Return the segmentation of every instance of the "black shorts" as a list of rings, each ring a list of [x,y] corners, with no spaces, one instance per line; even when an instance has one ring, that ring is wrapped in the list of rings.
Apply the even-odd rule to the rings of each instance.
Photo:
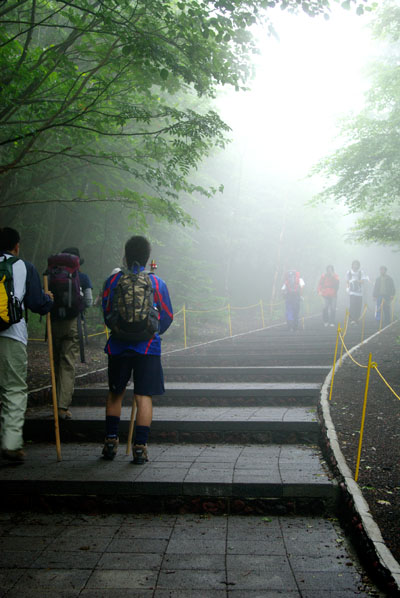
[[[133,352],[132,353],[114,356],[108,356],[108,372],[109,390],[114,393],[119,394],[123,392],[130,380],[133,371],[134,394],[147,395],[147,396],[160,395],[165,392],[164,385],[164,381],[160,355],[145,355]]]

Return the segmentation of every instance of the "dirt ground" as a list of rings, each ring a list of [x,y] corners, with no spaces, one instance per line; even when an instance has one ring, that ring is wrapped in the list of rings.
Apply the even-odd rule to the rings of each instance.
[[[47,343],[43,342],[30,342],[28,345],[28,387],[30,391],[49,385],[51,382],[51,378],[49,361]],[[107,366],[107,358],[103,350],[105,343],[105,335],[100,335],[89,339],[89,344],[85,346],[85,363],[81,363],[79,359],[76,365],[76,376],[99,369],[103,368]]]
[[[370,376],[366,407],[358,481],[360,487],[386,543],[395,558],[400,562],[400,401],[387,386],[376,370],[372,368]],[[332,398],[330,406],[332,420],[335,426],[341,448],[351,471],[355,474],[359,445],[367,370],[359,365],[367,366],[370,353],[380,373],[396,394],[400,396],[400,324],[397,323],[385,330],[351,355],[360,365],[355,364],[350,358],[344,359],[341,367],[337,369],[334,380]]]
[[[380,528],[384,540],[396,559],[400,561],[400,401],[387,387],[375,370],[371,370],[358,482],[373,515]],[[355,469],[359,442],[366,373],[366,368],[362,368],[346,357],[336,372],[330,409],[341,447],[349,467],[354,473]],[[360,365],[367,365],[370,351],[380,372],[396,393],[400,396],[400,323],[396,323],[359,349],[353,355]],[[30,390],[48,385],[51,381],[46,343],[31,342],[28,349],[29,355],[28,382]],[[78,376],[86,372],[106,367],[106,357],[103,351],[105,340],[104,335],[89,339],[89,345],[85,347],[86,363],[78,363],[76,372]]]

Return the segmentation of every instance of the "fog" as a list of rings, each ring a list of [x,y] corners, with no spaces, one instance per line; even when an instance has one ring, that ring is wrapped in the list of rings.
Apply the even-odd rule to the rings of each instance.
[[[224,193],[213,200],[188,207],[198,221],[199,229],[182,233],[186,240],[185,254],[202,261],[215,289],[214,296],[221,297],[235,305],[247,305],[262,299],[266,302],[277,301],[285,270],[295,269],[301,272],[310,296],[315,298],[317,283],[327,264],[333,264],[344,286],[344,277],[354,258],[359,260],[373,282],[378,275],[379,266],[386,263],[397,284],[400,280],[397,255],[391,249],[374,246],[363,246],[345,241],[356,216],[347,215],[341,206],[325,205],[310,207],[309,202],[322,188],[325,181],[307,177],[314,163],[338,147],[339,120],[345,114],[362,108],[364,90],[369,86],[363,69],[375,50],[367,26],[369,16],[359,17],[337,7],[329,21],[277,12],[274,22],[279,38],[267,37],[262,30],[255,31],[261,54],[254,59],[255,77],[247,92],[222,91],[217,100],[218,109],[222,117],[231,127],[231,143],[226,150],[215,155],[203,165],[198,177],[213,184],[224,183]],[[169,264],[164,264],[168,276]]]

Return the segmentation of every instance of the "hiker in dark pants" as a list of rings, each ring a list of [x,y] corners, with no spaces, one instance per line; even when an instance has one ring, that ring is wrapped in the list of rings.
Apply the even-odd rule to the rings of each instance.
[[[304,281],[300,276],[299,272],[293,270],[289,270],[286,275],[284,283],[281,289],[285,296],[285,313],[288,330],[296,331],[298,327],[299,314],[300,310],[302,289],[303,289],[305,285]]]
[[[3,459],[16,463],[23,463],[25,456],[23,449],[23,430],[24,420],[27,404],[27,347],[28,337],[26,319],[22,316],[19,321],[3,329],[0,333],[0,357],[1,445]],[[39,275],[35,267],[28,262],[19,258],[20,242],[20,236],[16,230],[7,227],[0,230],[0,262],[7,260],[12,264],[14,295],[25,310],[29,309],[35,313],[43,315],[49,312],[53,304],[53,293],[43,291]]]
[[[61,419],[72,419],[72,414],[70,408],[74,391],[75,377],[75,367],[80,351],[80,341],[78,327],[81,323],[77,320],[82,317],[82,313],[72,316],[68,314],[63,318],[58,315],[59,310],[56,301],[54,307],[51,313],[52,325],[52,333],[54,360],[58,407],[58,414]],[[82,306],[83,310],[93,305],[92,288],[92,284],[87,274],[80,272],[78,272],[82,297]],[[60,254],[67,254],[78,257],[80,265],[85,261],[80,258],[79,248],[74,247],[70,247],[63,250]]]
[[[324,326],[334,326],[336,313],[337,293],[339,286],[339,279],[332,265],[328,265],[326,269],[326,273],[322,275],[319,282],[317,291],[324,301],[324,306],[322,316]]]
[[[373,292],[373,296],[376,300],[376,312],[375,317],[378,322],[382,321],[382,325],[385,326],[389,324],[391,319],[391,305],[396,292],[394,283],[392,277],[387,274],[387,266],[380,266],[380,276],[376,279]]]
[[[145,340],[133,341],[125,338],[121,339],[121,333],[111,327],[110,318],[114,313],[119,318],[118,308],[119,304],[117,298],[121,297],[122,282],[136,279],[144,270],[150,255],[151,247],[148,240],[140,235],[129,238],[125,246],[125,259],[128,272],[121,270],[110,276],[105,283],[102,302],[105,324],[111,328],[111,334],[105,348],[108,358],[108,369],[109,391],[106,404],[106,437],[102,453],[104,458],[112,460],[117,453],[119,441],[118,432],[123,398],[133,370],[134,394],[137,405],[135,432],[133,447],[133,463],[140,465],[148,461],[147,443],[152,419],[152,396],[165,393],[161,358],[161,342],[160,335],[166,331],[173,321],[173,312],[168,290],[165,282],[153,273],[142,275],[143,285],[150,280],[153,295],[151,309],[156,312],[158,331]],[[133,312],[134,299],[128,295],[123,295],[123,303],[128,312]],[[126,286],[128,290],[132,293],[132,287]]]

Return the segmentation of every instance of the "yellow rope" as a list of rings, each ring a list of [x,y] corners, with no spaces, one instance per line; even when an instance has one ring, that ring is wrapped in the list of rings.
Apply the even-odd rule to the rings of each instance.
[[[207,313],[219,311],[223,311],[228,309],[228,306],[224,306],[220,308],[216,308],[208,310],[198,310],[186,309],[186,313]]]
[[[351,354],[345,345],[343,336],[339,333],[340,338],[343,346],[347,354],[354,363],[360,367],[365,369],[369,366],[366,365],[363,365],[356,361]]]
[[[105,330],[101,331],[103,332],[95,333],[87,335],[88,337],[88,338],[104,334],[106,334],[106,331]]]
[[[231,306],[231,309],[234,310],[240,310],[249,309],[257,307],[259,307],[260,303],[255,303],[257,304],[241,307],[237,307]]]
[[[400,400],[400,397],[394,390],[386,380],[381,373],[378,368],[377,364],[373,364],[373,370],[374,368],[382,380],[389,389],[396,397],[396,398]]]

